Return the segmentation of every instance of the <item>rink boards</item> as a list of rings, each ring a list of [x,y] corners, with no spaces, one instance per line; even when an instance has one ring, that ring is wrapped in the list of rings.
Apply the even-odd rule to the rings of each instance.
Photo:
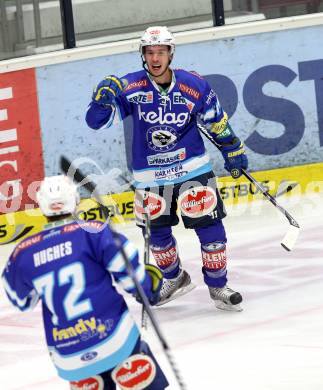
[[[297,196],[318,192],[323,192],[323,163],[317,163],[265,171],[261,171],[252,173],[253,177],[262,184],[265,190],[268,190],[270,194],[274,195],[282,189],[287,188],[290,183],[294,189],[281,196],[293,198],[293,204],[297,200]],[[7,214],[0,216],[0,244],[4,244],[20,240],[38,232],[46,226],[46,220],[41,214],[38,208],[31,209]],[[248,202],[254,202],[263,198],[260,191],[244,177],[235,180],[230,177],[222,177],[217,180],[220,193],[223,200],[226,206],[230,206],[237,205]],[[105,203],[113,216],[111,220],[115,223],[126,223],[134,220],[134,195],[132,191],[103,197]],[[83,199],[80,204],[78,214],[81,219],[88,220],[92,220],[96,219],[103,220],[103,216],[96,202],[91,199]]]

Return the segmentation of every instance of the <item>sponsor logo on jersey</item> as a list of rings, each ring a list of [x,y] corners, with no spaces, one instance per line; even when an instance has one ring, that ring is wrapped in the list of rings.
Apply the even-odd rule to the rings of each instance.
[[[138,109],[139,120],[142,120],[148,123],[155,124],[166,125],[173,124],[179,127],[183,127],[188,120],[190,115],[188,112],[183,112],[178,114],[173,112],[164,113],[162,107],[158,107],[158,113],[155,111],[144,112],[139,104]]]
[[[199,92],[191,87],[187,86],[186,84],[180,83],[179,82],[179,87],[180,91],[181,91],[195,98],[195,99],[199,99],[201,95],[200,92]]]
[[[64,233],[68,233],[72,232],[81,228],[83,228],[86,230],[96,232],[94,231],[99,231],[101,230],[103,225],[102,222],[96,221],[87,221],[79,220],[77,223],[71,224],[64,226],[63,225],[62,232]],[[82,213],[82,212],[83,211],[79,212]]]
[[[98,356],[98,353],[95,351],[89,351],[91,352],[87,352],[81,356],[81,360],[84,361],[90,361],[94,359]]]
[[[209,105],[211,102],[212,98],[217,96],[214,90],[212,88],[207,96],[206,100],[206,104]]]
[[[158,170],[156,170],[155,175],[155,179],[158,180],[172,180],[176,178],[179,178],[188,173],[188,172],[183,170],[183,165],[180,163],[177,164],[166,168],[162,168]]]
[[[140,354],[136,354],[129,357],[121,364],[115,368],[112,372],[112,376],[113,380],[117,383],[121,390],[134,389],[139,390],[147,388],[153,381],[156,375],[156,368],[155,364],[151,358],[147,355]]]
[[[187,190],[182,193],[179,198],[179,204],[182,214],[190,217],[195,218],[201,217],[206,215],[213,211],[216,206],[217,202],[216,192],[212,187],[204,186],[199,186]]]
[[[93,337],[97,337],[100,339],[106,338],[108,334],[107,332],[111,330],[113,326],[113,319],[108,319],[104,321],[94,316],[88,319],[84,319],[80,318],[75,324],[70,326],[67,328],[58,328],[54,327],[52,330],[52,336],[54,341],[57,342],[68,340],[72,338],[78,337],[82,341],[86,341]],[[59,344],[55,347],[60,348],[66,346],[66,344]]]
[[[125,91],[128,91],[135,88],[146,87],[148,84],[148,80],[146,79],[141,80],[135,81],[131,83],[126,87]]]
[[[33,245],[34,244],[38,243],[43,240],[43,238],[41,234],[36,235],[24,241],[17,245],[13,253],[12,257],[15,258],[19,252],[23,249],[27,248]]]
[[[166,165],[174,163],[185,160],[186,156],[186,150],[184,147],[173,152],[163,153],[158,154],[154,155],[148,155],[147,158],[148,165]]]
[[[153,92],[151,91],[146,92],[140,91],[139,91],[126,96],[126,97],[129,102],[145,104],[154,102],[153,101]]]
[[[192,110],[193,111],[195,104],[187,99],[186,98],[186,103],[187,107],[191,114]]]
[[[173,104],[177,104],[186,105],[189,111],[192,112],[193,108],[194,108],[195,104],[188,99],[182,96],[183,95],[179,92],[174,92],[173,95]]]
[[[157,180],[165,180],[170,181],[178,179],[188,174],[188,171],[182,171],[172,174],[168,173],[164,173],[164,176],[160,171],[157,175],[155,174],[156,181]]]
[[[213,123],[212,122],[210,131],[218,135],[220,134],[227,128],[228,124],[228,115],[225,113],[224,112],[223,118],[218,122]]]
[[[165,210],[166,206],[166,202],[164,198],[159,195],[152,192],[143,191],[137,189],[135,197],[135,213],[136,217],[143,220],[143,214],[148,214],[151,220],[158,218]]]
[[[147,132],[147,139],[148,145],[152,150],[157,151],[167,151],[172,149],[176,146],[177,142],[177,133],[172,127],[168,126],[154,126],[156,127],[149,128]]]
[[[173,104],[182,104],[186,105],[186,100],[182,95],[180,92],[174,92],[173,95]]]
[[[218,140],[219,139],[225,138],[227,137],[232,136],[232,132],[230,128],[228,127],[226,127],[225,130],[224,130],[220,133],[217,135]]]
[[[47,239],[57,235],[60,235],[61,233],[62,232],[58,229],[54,230],[55,229],[51,230],[48,233],[43,235],[43,239]]]

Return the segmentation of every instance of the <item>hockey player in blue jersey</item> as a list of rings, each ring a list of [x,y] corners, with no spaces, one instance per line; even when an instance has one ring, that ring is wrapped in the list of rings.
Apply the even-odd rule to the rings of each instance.
[[[41,299],[43,312],[43,319],[49,353],[60,377],[70,382],[71,389],[114,390],[118,382],[119,388],[160,390],[167,388],[168,382],[146,343],[141,342],[138,328],[129,312],[126,302],[114,286],[113,281],[118,283],[130,294],[137,294],[133,280],[127,273],[121,248],[128,257],[137,277],[152,305],[158,301],[162,280],[162,275],[159,269],[152,265],[144,266],[138,260],[138,251],[123,235],[115,233],[106,225],[98,221],[85,222],[74,220],[72,216],[79,201],[79,195],[76,187],[66,175],[45,177],[36,196],[41,210],[48,219],[49,224],[47,229],[24,240],[16,246],[3,272],[2,279],[9,300],[22,311],[31,310]],[[147,355],[141,354],[142,346]]]
[[[87,125],[95,130],[110,126],[117,115],[124,119],[128,116],[133,117],[133,137],[132,158],[134,181],[136,187],[135,212],[139,225],[144,210],[149,210],[151,225],[151,249],[157,264],[164,274],[160,305],[189,291],[194,287],[188,273],[183,269],[171,227],[178,223],[177,208],[179,208],[185,227],[195,230],[201,244],[202,272],[211,297],[220,309],[240,311],[241,294],[228,287],[227,276],[226,233],[222,222],[225,212],[223,204],[216,186],[215,177],[200,133],[197,127],[198,120],[204,124],[210,134],[219,145],[225,163],[225,167],[235,178],[241,176],[241,169],[247,169],[248,163],[243,144],[229,125],[227,114],[223,111],[216,94],[203,77],[194,72],[169,68],[174,55],[175,45],[173,36],[166,27],[149,27],[144,33],[140,42],[140,50],[144,69],[121,77],[111,75],[102,80],[94,90],[86,116]]]

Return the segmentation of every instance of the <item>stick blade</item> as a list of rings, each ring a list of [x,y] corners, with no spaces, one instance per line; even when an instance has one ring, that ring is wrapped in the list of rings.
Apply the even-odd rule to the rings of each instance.
[[[293,248],[297,240],[298,236],[300,232],[300,228],[292,225],[291,224],[285,236],[281,242],[282,247],[288,251],[291,251]]]
[[[71,165],[71,161],[64,156],[60,156],[60,168],[63,173],[67,175],[68,172]]]
[[[64,174],[68,176],[82,187],[84,187],[88,192],[92,193],[95,191],[96,185],[95,183],[90,180],[92,179],[88,176],[90,175],[86,175],[78,168],[74,167],[72,162],[66,157],[62,155],[61,157],[60,155],[60,168]]]
[[[294,181],[290,181],[284,180],[279,184],[279,186],[275,195],[273,196],[276,198],[288,193],[292,191],[295,187],[299,185],[299,183]]]

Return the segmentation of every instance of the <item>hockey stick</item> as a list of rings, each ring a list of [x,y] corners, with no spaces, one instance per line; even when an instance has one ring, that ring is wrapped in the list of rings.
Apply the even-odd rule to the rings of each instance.
[[[178,369],[176,365],[169,346],[165,338],[164,337],[152,311],[147,297],[139,281],[138,280],[131,263],[127,256],[123,247],[115,232],[110,225],[110,228],[115,239],[116,244],[120,251],[125,263],[128,274],[133,281],[142,304],[151,322],[172,370],[179,386],[180,390],[186,390],[186,385],[185,385]],[[92,194],[101,207],[104,216],[108,221],[109,217],[109,210],[104,204],[100,195],[96,189],[96,185],[91,181],[77,168],[73,167],[72,163],[65,157],[61,155],[60,162],[61,170],[74,181],[82,185],[86,190]]]
[[[144,218],[144,223],[145,221],[144,228],[144,264],[149,264],[150,242],[149,244],[150,236],[150,222],[149,217],[145,209]],[[148,325],[147,320],[147,312],[144,305],[142,306],[141,323],[141,327],[144,332],[144,337],[147,330]]]
[[[144,204],[144,198],[141,199],[144,211],[143,216],[144,226],[144,230],[143,234],[144,238],[144,264],[149,264],[150,242],[149,244],[150,236],[150,228],[149,211]],[[142,340],[144,340],[148,325],[148,320],[144,305],[142,307],[141,320]],[[132,182],[128,179],[122,174],[118,176],[128,185],[130,189],[136,197],[136,189]],[[137,192],[138,197],[141,197],[140,193]],[[143,342],[140,351],[144,347]]]
[[[264,197],[268,199],[287,219],[290,225],[289,228],[281,242],[282,247],[288,251],[291,251],[295,244],[299,234],[300,230],[300,226],[292,216],[280,205],[278,203],[274,197],[270,195],[268,191],[249,173],[243,169],[241,169],[243,175],[260,190]],[[199,131],[214,145],[220,150],[220,145],[216,143],[216,142],[212,137],[207,131],[205,127],[200,124],[197,124]]]
[[[150,228],[149,211],[144,204],[144,200],[143,198],[141,199],[144,210],[143,216],[144,224],[144,234],[143,232],[144,240],[144,264],[149,264],[150,244],[149,239],[150,241]],[[142,306],[141,321],[141,328],[145,335],[148,325],[147,319],[148,320],[144,305]],[[134,194],[135,197],[136,195],[136,189],[132,183],[123,175],[121,173],[120,177],[129,187]],[[138,196],[141,196],[139,192],[137,192]]]

